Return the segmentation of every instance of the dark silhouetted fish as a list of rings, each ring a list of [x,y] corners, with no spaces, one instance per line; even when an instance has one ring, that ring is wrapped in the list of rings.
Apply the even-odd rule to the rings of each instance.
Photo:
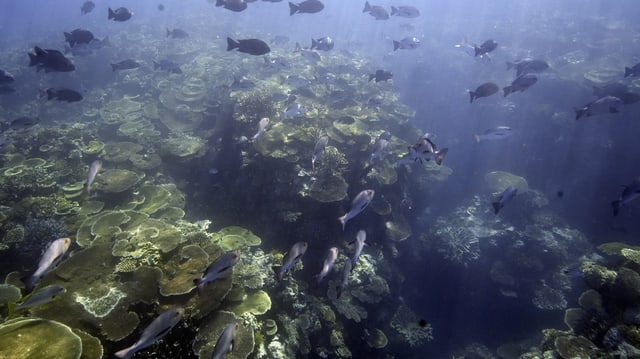
[[[19,131],[24,130],[30,128],[34,126],[40,122],[39,118],[35,117],[34,118],[30,117],[21,117],[14,120],[9,124],[2,124],[2,132],[9,130]]]
[[[583,117],[590,117],[592,116],[610,113],[618,113],[620,108],[624,105],[623,101],[620,98],[612,96],[605,96],[589,103],[581,108],[576,108],[575,111],[576,114],[575,119],[577,120]]]
[[[492,203],[493,208],[496,215],[498,214],[500,210],[504,207],[505,203],[506,203],[515,197],[517,193],[517,188],[513,186],[508,186],[500,195],[497,201],[493,202]]]
[[[92,1],[86,1],[82,4],[81,9],[81,15],[84,15],[90,13],[95,7],[95,3]]]
[[[164,11],[165,7],[163,4],[159,4],[157,7],[158,11]]]
[[[375,191],[371,189],[367,189],[360,192],[352,201],[350,210],[338,219],[342,226],[343,231],[344,231],[346,224],[349,220],[355,217],[363,211],[371,202],[375,194]]]
[[[42,69],[46,72],[70,72],[75,70],[75,65],[58,50],[50,49],[42,49],[36,46],[34,49],[34,53],[29,53],[30,62],[28,66],[36,66],[38,71]]]
[[[312,39],[312,44],[310,48],[311,50],[318,49],[316,50],[327,51],[332,50],[334,46],[334,42],[332,38],[328,36],[325,37],[317,39]]]
[[[75,102],[81,101],[83,98],[82,94],[74,90],[66,88],[49,88],[45,90],[47,96],[47,100],[51,100],[53,99],[58,101]]]
[[[398,50],[399,49],[414,49],[418,48],[420,44],[420,40],[418,38],[414,37],[407,37],[399,41],[394,40],[393,43],[394,47],[394,51]]]
[[[321,1],[317,0],[306,0],[297,4],[290,2],[289,1],[290,15],[291,16],[297,13],[301,14],[304,13],[318,13],[324,9],[324,5]]]
[[[5,85],[10,84],[15,82],[15,79],[13,75],[8,72],[4,70],[0,69],[0,85]]]
[[[596,97],[600,98],[608,96],[613,96],[621,99],[625,105],[633,104],[640,101],[640,94],[635,92],[629,91],[628,86],[623,84],[615,83],[611,84],[605,85],[601,87],[593,86],[593,93]]]
[[[70,32],[64,32],[65,39],[69,44],[70,47],[74,47],[77,44],[87,44],[91,42],[95,38],[92,32],[88,30],[82,29],[76,29]]]
[[[319,53],[316,51],[302,48],[299,43],[296,43],[295,50],[294,48],[294,53],[299,53],[306,59],[315,62],[321,61],[321,57]]]
[[[182,39],[187,38],[189,37],[188,33],[183,30],[176,28],[172,29],[174,30],[169,30],[169,28],[167,28],[166,31],[166,37],[170,37],[174,39]]]
[[[228,37],[227,40],[227,52],[237,48],[239,52],[241,52],[253,55],[263,55],[270,52],[270,48],[264,41],[257,39],[245,39],[236,41]]]
[[[505,126],[498,126],[494,128],[488,129],[482,134],[479,135],[474,133],[474,137],[477,143],[483,140],[496,140],[505,138],[510,136],[513,134],[513,130],[509,127]]]
[[[119,62],[110,64],[113,72],[114,71],[125,70],[135,69],[141,66],[140,65],[139,63],[132,59],[128,59]]]
[[[516,78],[510,85],[503,88],[504,96],[505,98],[510,94],[518,91],[522,92],[526,90],[532,86],[537,82],[537,76],[530,74],[525,74]]]
[[[88,43],[84,44],[76,43],[74,47],[66,46],[65,49],[65,54],[70,53],[76,56],[84,56],[91,55],[95,51],[99,50],[107,46],[111,46],[108,36],[101,40],[95,38]]]
[[[217,0],[215,6],[218,7],[222,7],[229,10],[236,12],[240,12],[246,9],[247,7],[247,2],[244,0]]]
[[[613,210],[613,215],[616,216],[619,214],[621,208],[627,205],[634,200],[640,197],[640,178],[636,178],[633,182],[626,186],[623,186],[624,188],[622,193],[619,198],[611,203]]]
[[[470,103],[472,103],[474,99],[491,96],[499,91],[499,87],[496,83],[487,82],[477,87],[475,91],[469,91],[470,99]]]
[[[115,10],[115,11],[110,8],[108,8],[108,20],[113,20],[119,22],[123,22],[128,20],[132,17],[133,13],[128,10],[128,9],[124,7],[120,7]]]
[[[377,83],[381,81],[385,81],[385,82],[393,78],[393,75],[391,71],[383,70],[380,69],[375,72],[375,74],[369,74],[369,82],[375,79],[376,84]]]
[[[286,272],[287,272],[294,268],[296,264],[300,261],[302,257],[305,253],[308,247],[307,242],[296,242],[291,248],[284,256],[282,266],[273,266],[272,268],[276,274],[276,278],[281,282]]]
[[[206,269],[200,278],[194,280],[194,285],[195,283],[201,292],[207,284],[216,281],[216,280],[228,277],[231,273],[232,268],[237,264],[240,259],[240,253],[237,251],[231,251],[223,254],[214,260]]]
[[[182,74],[182,71],[179,64],[176,63],[167,59],[164,59],[157,62],[153,60],[154,70],[155,70],[159,69],[163,71],[165,71],[176,74]]]
[[[529,73],[538,73],[550,68],[547,62],[543,60],[539,60],[535,59],[526,58],[518,61],[512,62],[507,61],[507,70],[514,68],[516,69],[516,75],[519,76]]]
[[[491,52],[497,48],[498,44],[498,43],[493,40],[486,40],[484,43],[479,46],[475,45],[474,46],[474,52],[476,57],[478,56],[482,56]]]
[[[640,76],[640,63],[637,64],[630,68],[629,67],[625,67],[625,73],[624,77],[635,76]]]
[[[368,1],[366,1],[364,6],[363,13],[368,13],[372,16],[377,20],[385,20],[389,19],[389,14],[386,9],[385,10],[382,6],[374,5],[370,5]]]
[[[412,6],[399,6],[397,7],[391,6],[391,16],[396,16],[408,18],[415,18],[420,16],[420,12],[419,11],[416,7]]]
[[[240,329],[240,324],[237,322],[232,322],[226,326],[218,338],[214,347],[213,353],[211,359],[223,359],[224,356],[229,353],[232,352],[235,346],[235,339],[239,329]]]

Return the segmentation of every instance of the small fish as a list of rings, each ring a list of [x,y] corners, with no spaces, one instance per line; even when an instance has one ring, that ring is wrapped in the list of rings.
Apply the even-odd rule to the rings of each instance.
[[[377,20],[385,20],[389,19],[389,14],[382,6],[374,5],[370,5],[368,1],[365,1],[365,6],[363,10],[363,13],[368,13],[372,16]]]
[[[370,162],[373,163],[377,160],[381,160],[384,155],[384,151],[388,145],[390,140],[380,137],[375,141],[374,148],[370,156]]]
[[[417,162],[423,163],[425,161],[435,160],[436,164],[441,165],[449,149],[445,148],[438,150],[436,145],[428,138],[428,134],[426,134],[418,140],[418,142],[413,145],[408,147],[408,153],[404,155],[401,159],[396,162],[396,166],[403,164],[409,164]]]
[[[182,74],[182,71],[179,64],[176,63],[167,59],[164,59],[157,62],[156,61],[152,61],[154,66],[154,70],[160,69],[160,70],[175,74]]]
[[[233,83],[228,87],[231,92],[245,90],[250,90],[254,88],[255,88],[256,84],[248,79],[247,77],[243,76],[239,78],[235,76],[234,75],[234,79]]]
[[[126,70],[135,69],[141,66],[140,65],[137,61],[131,59],[127,59],[119,62],[110,64],[112,71]]]
[[[516,75],[519,76],[529,73],[538,73],[545,70],[550,67],[547,62],[543,60],[539,60],[535,59],[526,58],[518,61],[512,62],[507,61],[507,70],[514,68],[516,69]]]
[[[194,282],[201,292],[207,284],[216,280],[227,277],[230,274],[233,267],[240,260],[240,255],[238,251],[232,251],[223,254],[215,260],[207,268],[201,278],[195,279]]]
[[[8,72],[4,70],[0,69],[0,85],[7,85],[15,82],[15,79],[13,75]]]
[[[213,351],[212,359],[222,359],[225,355],[229,353],[233,350],[235,343],[235,338],[239,329],[240,329],[240,324],[237,322],[233,322],[228,324],[218,338]]]
[[[323,263],[322,269],[320,273],[315,276],[318,284],[332,271],[333,267],[338,256],[338,249],[335,247],[331,247],[328,254]]]
[[[487,82],[477,87],[475,91],[469,91],[470,97],[470,103],[472,103],[474,99],[491,96],[499,91],[499,87],[496,83]]]
[[[300,104],[298,103],[294,103],[287,107],[283,113],[282,111],[282,118],[285,119],[290,119],[302,116],[304,115],[306,111],[304,107]]]
[[[115,10],[115,11],[110,8],[108,8],[108,20],[113,20],[119,22],[123,22],[128,20],[132,17],[133,13],[128,10],[128,9],[124,7],[120,7]]]
[[[215,6],[218,7],[222,7],[229,10],[236,12],[240,12],[246,9],[247,7],[247,2],[244,0],[217,0]]]
[[[497,215],[499,213],[500,209],[504,207],[505,203],[506,203],[512,199],[517,195],[517,188],[513,186],[508,186],[499,196],[497,201],[492,202],[492,205],[494,209],[494,213]]]
[[[352,266],[352,262],[347,260],[344,265],[343,270],[343,276],[342,280],[336,289],[336,299],[340,299],[342,293],[347,286],[350,274],[353,268]]]
[[[625,72],[624,77],[635,76],[635,77],[640,76],[640,63],[637,64],[630,68],[629,67],[625,67]]]
[[[627,205],[634,200],[640,197],[640,178],[636,178],[631,184],[622,187],[624,187],[623,191],[619,198],[611,203],[613,210],[613,215],[616,216],[619,214],[621,208]]]
[[[295,50],[294,48],[294,53],[299,53],[306,59],[310,61],[316,62],[321,61],[321,57],[319,53],[316,51],[302,48],[299,43],[296,43]]]
[[[290,15],[308,13],[308,14],[317,13],[324,9],[324,5],[321,1],[317,0],[306,0],[297,4],[290,2],[289,3]]]
[[[399,6],[397,7],[391,6],[391,16],[396,16],[408,18],[415,18],[420,16],[420,12],[419,11],[416,7],[412,6]]]
[[[311,50],[317,49],[318,50],[324,51],[328,51],[332,50],[334,46],[334,42],[332,38],[328,36],[325,37],[317,39],[312,39],[312,43],[310,49]]]
[[[343,231],[347,222],[351,219],[355,217],[363,211],[371,202],[374,196],[375,191],[371,189],[367,189],[362,191],[356,196],[352,202],[350,210],[342,216],[338,218],[339,221],[342,225]]]
[[[140,338],[131,346],[115,353],[115,356],[122,359],[128,359],[134,356],[136,352],[148,347],[158,341],[171,331],[171,329],[183,319],[184,313],[184,309],[180,308],[173,308],[163,312],[146,327],[142,333]]]
[[[296,242],[286,254],[283,259],[283,263],[281,267],[273,266],[272,268],[276,274],[276,278],[281,281],[286,273],[293,268],[302,257],[305,253],[308,247],[308,242]]]
[[[183,30],[176,28],[172,29],[174,30],[169,30],[169,28],[166,28],[166,37],[170,37],[174,39],[184,39],[189,37],[188,33]]]
[[[64,32],[65,39],[69,44],[70,47],[74,47],[77,44],[87,44],[91,42],[95,38],[92,32],[87,30],[78,28],[70,32]]]
[[[593,94],[598,98],[609,96],[617,97],[622,100],[625,105],[632,104],[636,103],[640,101],[640,94],[629,90],[629,88],[627,85],[619,83],[614,83],[612,84],[608,84],[600,87],[596,86],[593,86]]]
[[[24,130],[36,125],[40,122],[39,118],[35,117],[34,118],[30,117],[21,117],[14,120],[9,124],[2,124],[2,132],[10,130],[17,131]]]
[[[525,74],[516,78],[510,85],[503,88],[504,96],[505,98],[510,94],[518,91],[522,92],[526,90],[535,84],[538,80],[536,76],[532,74]]]
[[[592,116],[610,113],[618,113],[620,109],[624,104],[620,98],[612,96],[605,96],[589,103],[581,108],[576,108],[575,111],[576,114],[575,119],[577,120],[583,117],[590,117]]]
[[[270,123],[270,119],[266,117],[263,117],[259,122],[258,126],[258,130],[254,136],[252,137],[252,141],[254,141],[258,139],[264,132],[266,128],[269,124]]]
[[[34,53],[29,53],[30,62],[28,66],[36,66],[37,71],[42,70],[46,72],[70,72],[75,70],[75,65],[59,51],[54,49],[42,49],[36,46],[34,49]]]
[[[79,92],[71,89],[63,88],[49,88],[45,90],[46,97],[47,95],[47,100],[52,100],[71,102],[77,102],[83,100],[83,95]]]
[[[482,134],[474,134],[474,137],[477,143],[483,140],[497,140],[505,138],[510,136],[513,134],[513,130],[507,126],[498,126],[494,128],[488,129]]]
[[[358,260],[362,253],[365,245],[366,237],[366,232],[363,230],[359,230],[356,237],[355,244],[355,249],[353,257],[351,259],[352,264],[352,268],[355,268],[356,265]]]
[[[69,238],[59,238],[50,243],[39,262],[38,267],[32,275],[23,279],[26,287],[25,289],[26,293],[32,292],[37,282],[42,278],[53,268],[60,262],[70,247],[72,240]]]
[[[97,175],[102,169],[102,165],[103,165],[101,160],[94,160],[91,164],[88,173],[87,177],[87,181],[85,182],[84,187],[88,195],[90,196],[90,189],[93,182],[94,182]]]
[[[387,81],[393,78],[393,73],[390,71],[384,70],[378,69],[380,70],[376,70],[375,74],[369,74],[369,82],[375,79],[376,84],[377,83],[383,81]]]
[[[237,40],[237,41],[227,37],[227,52],[237,48],[239,52],[245,53],[253,55],[263,55],[270,52],[270,48],[264,41],[257,39],[249,39]]]
[[[328,136],[324,135],[326,136],[321,136],[317,141],[315,145],[313,153],[311,163],[312,161],[312,169],[315,169],[315,163],[316,161],[321,155],[325,150],[326,146],[328,142]]]
[[[95,3],[92,1],[86,1],[82,4],[81,9],[81,15],[84,15],[90,13],[95,7]]]
[[[297,75],[290,75],[285,78],[284,78],[283,82],[291,86],[298,87],[308,86],[312,83],[309,80],[301,76]]]
[[[418,48],[420,45],[420,41],[418,38],[414,37],[406,37],[399,41],[394,40],[393,43],[394,49],[392,50],[396,51],[399,49],[406,49],[410,50]]]
[[[51,302],[65,293],[66,289],[58,285],[52,285],[43,288],[36,292],[32,294],[27,298],[23,302],[16,305],[15,310],[22,310],[46,304]]]
[[[476,57],[486,55],[496,49],[498,45],[498,43],[493,40],[489,39],[491,40],[487,40],[482,44],[480,46],[474,45],[474,53]]]
[[[286,58],[282,57],[269,57],[265,56],[264,59],[264,65],[263,67],[276,70],[282,70],[290,68],[291,66],[289,62]]]

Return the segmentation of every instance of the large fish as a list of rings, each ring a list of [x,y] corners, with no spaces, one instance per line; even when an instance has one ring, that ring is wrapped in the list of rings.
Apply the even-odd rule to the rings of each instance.
[[[498,45],[498,43],[493,40],[489,39],[491,40],[486,40],[484,43],[479,46],[478,45],[474,45],[474,55],[477,57],[486,55],[496,49]]]
[[[311,163],[312,161],[312,169],[315,169],[315,163],[317,160],[325,150],[326,146],[328,142],[328,136],[324,135],[326,136],[321,136],[317,141],[315,145],[313,153]]]
[[[44,91],[47,97],[47,100],[53,100],[69,102],[77,102],[83,100],[83,95],[79,92],[75,90],[66,88],[49,88]]]
[[[474,137],[477,143],[483,140],[496,140],[505,138],[510,136],[513,134],[513,130],[507,126],[498,126],[494,128],[488,129],[482,134],[474,134]]]
[[[91,187],[97,175],[102,169],[102,161],[100,160],[94,160],[91,164],[88,173],[87,177],[87,181],[85,182],[84,187],[88,195],[90,195]]]
[[[353,257],[351,259],[352,264],[352,268],[355,268],[357,262],[363,251],[365,245],[366,237],[366,232],[363,230],[359,230],[356,237],[355,244],[355,249]]]
[[[363,10],[363,13],[368,13],[372,16],[377,20],[385,20],[389,19],[389,13],[382,6],[376,5],[370,5],[368,1],[365,1],[365,6]]]
[[[87,44],[91,42],[95,38],[92,32],[88,30],[78,28],[70,32],[64,32],[65,39],[69,44],[70,47],[74,47],[77,44]]]
[[[215,6],[218,7],[223,7],[226,9],[236,12],[240,12],[246,9],[247,7],[247,2],[244,0],[217,0]]]
[[[550,67],[547,62],[543,60],[532,59],[528,58],[525,58],[520,60],[513,62],[506,61],[507,66],[507,70],[514,68],[516,69],[516,75],[519,76],[529,73],[537,73],[545,70]]]
[[[16,305],[15,310],[23,310],[34,307],[46,304],[55,300],[66,292],[66,289],[58,285],[52,285],[43,288],[36,292],[35,292],[23,301],[23,302]]]
[[[227,277],[231,272],[231,270],[235,264],[239,261],[240,255],[238,251],[231,251],[223,254],[215,260],[212,264],[208,266],[201,278],[195,279],[194,282],[197,286],[200,291],[204,290],[205,285],[218,279]]]
[[[338,219],[342,225],[344,231],[345,226],[348,221],[356,216],[364,210],[370,203],[374,197],[375,191],[371,189],[367,189],[362,191],[356,196],[352,202],[350,210],[347,213],[340,217]]]
[[[412,50],[418,48],[420,45],[420,40],[416,37],[406,37],[398,41],[394,40],[393,41],[393,45],[394,49],[393,50],[395,51],[399,49],[403,49]]]
[[[222,359],[224,356],[232,351],[235,344],[235,338],[240,327],[240,324],[237,322],[233,322],[228,324],[220,335],[217,341],[213,352],[212,359]]]
[[[611,203],[613,210],[613,215],[616,216],[618,215],[621,208],[627,205],[634,200],[640,197],[640,178],[637,178],[630,184],[624,187],[623,191],[619,198]]]
[[[470,103],[473,103],[473,100],[478,98],[491,96],[499,91],[499,87],[496,83],[486,82],[488,83],[484,83],[477,87],[475,91],[469,91],[470,97]]]
[[[141,337],[131,346],[115,353],[115,356],[122,359],[129,359],[137,352],[153,344],[165,336],[177,324],[181,321],[184,315],[184,309],[180,308],[172,308],[162,313],[147,326],[142,333]]]
[[[119,22],[123,22],[128,20],[132,17],[133,13],[128,10],[128,9],[124,7],[120,7],[115,10],[115,11],[110,8],[108,8],[108,20],[113,20]]]
[[[328,36],[325,37],[317,39],[312,39],[312,43],[310,49],[311,50],[318,49],[316,50],[329,51],[334,48],[334,42],[332,38]]]
[[[290,2],[289,1],[290,15],[291,16],[297,13],[301,14],[304,13],[310,13],[308,14],[320,12],[324,8],[324,4],[318,0],[306,0],[297,4]]]
[[[417,162],[422,163],[433,159],[439,165],[441,165],[448,151],[448,148],[443,148],[438,150],[436,145],[428,138],[428,134],[426,134],[418,140],[418,142],[413,145],[408,147],[408,153],[404,155],[401,159],[396,162],[396,166],[403,164],[411,164]]]
[[[228,37],[227,40],[227,51],[230,51],[234,49],[238,49],[238,52],[241,52],[253,55],[263,55],[270,52],[270,48],[264,41],[257,39],[250,39],[234,40]]]
[[[609,95],[595,100],[580,108],[575,108],[575,119],[577,120],[583,117],[590,117],[596,115],[606,114],[611,113],[618,113],[620,109],[625,103],[619,98],[614,96]]]
[[[494,213],[497,215],[507,202],[514,198],[517,194],[517,188],[513,186],[508,186],[499,196],[497,201],[492,202],[492,205],[494,209]]]
[[[112,63],[110,64],[112,69],[112,71],[125,70],[135,69],[141,66],[140,65],[137,61],[136,61],[132,59],[127,59],[116,63]]]
[[[43,277],[60,262],[70,247],[72,240],[69,238],[59,238],[50,243],[39,262],[38,267],[32,275],[24,279],[24,281],[26,288],[26,293],[30,293],[34,288],[37,282]]]
[[[81,15],[84,15],[90,13],[95,7],[95,3],[92,1],[86,1],[82,4],[81,9]]]
[[[273,266],[272,268],[276,274],[278,281],[282,280],[287,271],[291,270],[302,257],[305,253],[308,247],[308,242],[296,242],[286,254],[284,257],[282,266]]]
[[[523,74],[515,79],[510,85],[503,88],[504,96],[505,98],[510,94],[518,91],[522,92],[526,90],[535,84],[538,80],[536,76],[531,74]]]
[[[266,117],[263,117],[259,122],[258,126],[258,130],[254,136],[252,137],[252,141],[254,141],[258,139],[264,133],[266,128],[269,124],[270,123],[270,119]]]
[[[28,53],[30,59],[29,66],[36,66],[38,71],[42,69],[46,72],[70,72],[75,70],[75,65],[59,51],[54,49],[45,49],[35,46],[34,49],[34,53]]]
[[[332,270],[336,260],[338,256],[338,249],[335,247],[331,247],[328,254],[323,263],[322,269],[320,273],[315,276],[319,284]]]
[[[319,53],[316,51],[308,49],[302,48],[300,44],[296,43],[294,51],[294,53],[299,53],[306,59],[310,61],[315,62],[321,61],[321,57]]]

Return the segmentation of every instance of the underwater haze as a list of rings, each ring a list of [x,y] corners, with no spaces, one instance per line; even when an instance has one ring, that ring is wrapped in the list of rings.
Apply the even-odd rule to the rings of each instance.
[[[54,1],[23,0],[0,3],[0,338],[0,358],[329,358],[434,359],[640,358],[640,200],[640,122],[640,4],[630,0],[507,1],[327,0]]]

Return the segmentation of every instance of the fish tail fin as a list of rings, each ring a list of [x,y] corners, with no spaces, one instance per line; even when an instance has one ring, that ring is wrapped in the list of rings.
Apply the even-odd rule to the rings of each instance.
[[[130,348],[126,348],[115,353],[113,354],[117,357],[121,359],[127,359],[131,358],[133,353],[131,352]]]
[[[396,51],[401,45],[399,41],[394,40],[393,43],[394,47],[394,51]]]
[[[227,38],[227,42],[228,46],[227,47],[227,51],[230,51],[234,49],[239,47],[240,43],[228,37]]]
[[[398,8],[397,8],[393,6],[391,6],[391,16],[392,16],[398,13]]]
[[[298,12],[299,8],[299,6],[291,2],[289,2],[290,13],[290,17],[291,16],[297,12]]]
[[[342,225],[342,230],[344,231],[346,223],[347,222],[346,218],[348,214],[348,213],[338,218],[339,221]]]
[[[616,216],[618,215],[621,207],[621,202],[620,200],[616,200],[612,202],[611,203],[613,210],[613,215]]]
[[[496,214],[497,215],[502,207],[504,206],[504,204],[498,201],[494,202],[492,202],[492,205],[494,210],[494,214]]]
[[[108,8],[108,20],[110,20],[114,18],[115,18],[115,14],[114,11],[110,8]]]
[[[474,99],[475,95],[475,92],[473,91],[469,91],[470,99],[470,103],[472,103]]]
[[[34,289],[38,278],[36,276],[32,275],[30,276],[26,276],[22,278],[21,277],[21,281],[25,284],[25,295],[31,293]]]
[[[577,120],[584,116],[587,112],[587,109],[583,108],[575,108],[574,110],[576,115],[575,118],[575,120]]]
[[[512,86],[507,86],[503,88],[504,96],[502,97],[507,97],[512,91]]]
[[[627,67],[625,67],[625,72],[624,76],[625,78],[632,75],[633,74],[633,70],[631,68]]]
[[[513,62],[507,61],[506,60],[507,70],[510,70],[516,66]]]
[[[365,6],[363,10],[363,13],[371,11],[371,7],[369,3],[368,2],[367,0],[365,3]]]
[[[38,59],[37,54],[28,53],[30,61],[29,64],[30,67],[38,64]]]
[[[439,165],[441,165],[448,151],[448,148],[444,148],[436,152],[435,162]]]
[[[47,96],[47,100],[50,100],[55,98],[56,96],[55,90],[51,88],[47,89],[46,88],[45,92]]]
[[[477,134],[474,134],[474,138],[477,144],[478,143],[481,141],[481,137]]]
[[[472,46],[474,47],[474,53],[476,57],[480,55],[481,55],[481,53],[482,49],[476,45]]]

